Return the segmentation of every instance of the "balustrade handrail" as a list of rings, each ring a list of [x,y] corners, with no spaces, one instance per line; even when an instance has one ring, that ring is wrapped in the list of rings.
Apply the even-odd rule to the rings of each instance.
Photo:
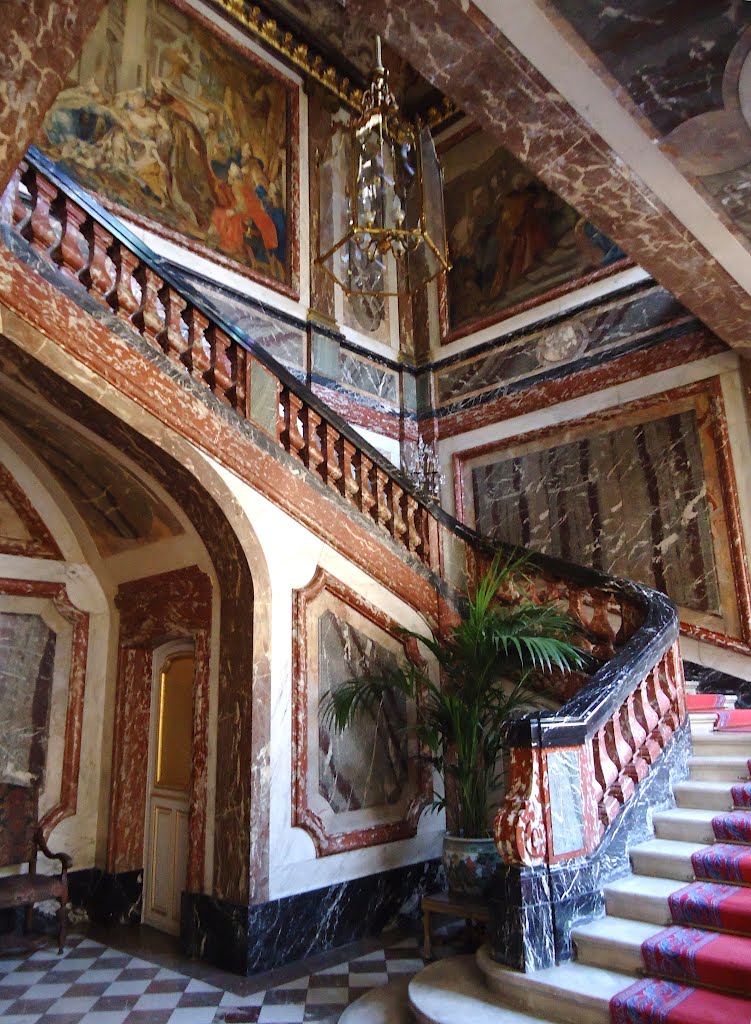
[[[225,333],[249,352],[278,378],[281,383],[303,399],[306,404],[367,455],[370,460],[407,490],[425,507],[430,505],[414,488],[413,482],[398,470],[394,465],[270,353],[217,310],[216,306],[186,280],[176,275],[173,264],[159,255],[129,229],[123,221],[113,215],[75,182],[51,160],[33,146],[26,152],[26,160],[73,200],[84,210],[107,228],[114,238],[124,244],[141,260],[155,270],[164,283],[172,287]]]

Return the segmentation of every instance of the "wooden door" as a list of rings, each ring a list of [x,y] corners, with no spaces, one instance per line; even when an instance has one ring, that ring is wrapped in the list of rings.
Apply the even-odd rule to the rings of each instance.
[[[168,645],[155,653],[149,765],[143,917],[145,923],[172,934],[179,934],[181,894],[185,887],[187,866],[189,809],[192,755],[193,689],[195,665],[192,648],[183,643]]]

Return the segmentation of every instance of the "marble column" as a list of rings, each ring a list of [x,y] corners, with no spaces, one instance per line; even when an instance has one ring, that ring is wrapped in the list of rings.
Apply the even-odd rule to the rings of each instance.
[[[2,5],[3,25],[3,44],[0,53],[0,192],[4,188],[27,148],[34,141],[46,113],[63,86],[66,78],[79,56],[86,38],[95,25],[106,0],[19,0],[8,0]]]

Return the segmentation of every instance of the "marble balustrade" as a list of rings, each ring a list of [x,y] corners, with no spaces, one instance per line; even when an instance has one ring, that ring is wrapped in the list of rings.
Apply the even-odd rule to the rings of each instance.
[[[253,353],[253,343],[228,323],[206,313],[198,295],[174,286],[154,255],[73,185],[68,185],[41,156],[28,155],[14,175],[2,200],[4,217],[38,254],[55,264],[64,275],[82,285],[90,296],[107,307],[188,374],[204,384],[218,400],[275,438],[286,452],[316,474],[345,500],[382,527],[394,541],[426,564],[430,564],[430,511],[380,455],[332,415],[326,417],[322,406],[283,368],[263,352]]]
[[[532,866],[551,864],[592,854],[686,719],[686,708],[683,667],[676,639],[648,671],[632,675],[630,681],[616,678],[609,693],[597,687],[596,678],[554,716],[532,719],[525,742],[512,746],[510,758],[511,777],[506,797],[496,816],[494,828],[497,847],[505,864]],[[582,715],[582,695],[589,704]]]

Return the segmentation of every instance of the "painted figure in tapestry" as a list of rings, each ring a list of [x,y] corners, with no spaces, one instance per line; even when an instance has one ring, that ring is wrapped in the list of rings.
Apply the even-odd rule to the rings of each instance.
[[[277,281],[289,282],[287,187],[290,173],[289,119],[290,89],[284,82],[225,43],[197,21],[162,0],[112,0],[86,44],[77,69],[45,120],[41,148],[87,187],[93,188],[118,204],[200,242]]]
[[[445,213],[452,269],[448,275],[449,332],[472,321],[481,320],[623,256],[621,252],[506,152],[478,131],[442,153],[445,179]]]

